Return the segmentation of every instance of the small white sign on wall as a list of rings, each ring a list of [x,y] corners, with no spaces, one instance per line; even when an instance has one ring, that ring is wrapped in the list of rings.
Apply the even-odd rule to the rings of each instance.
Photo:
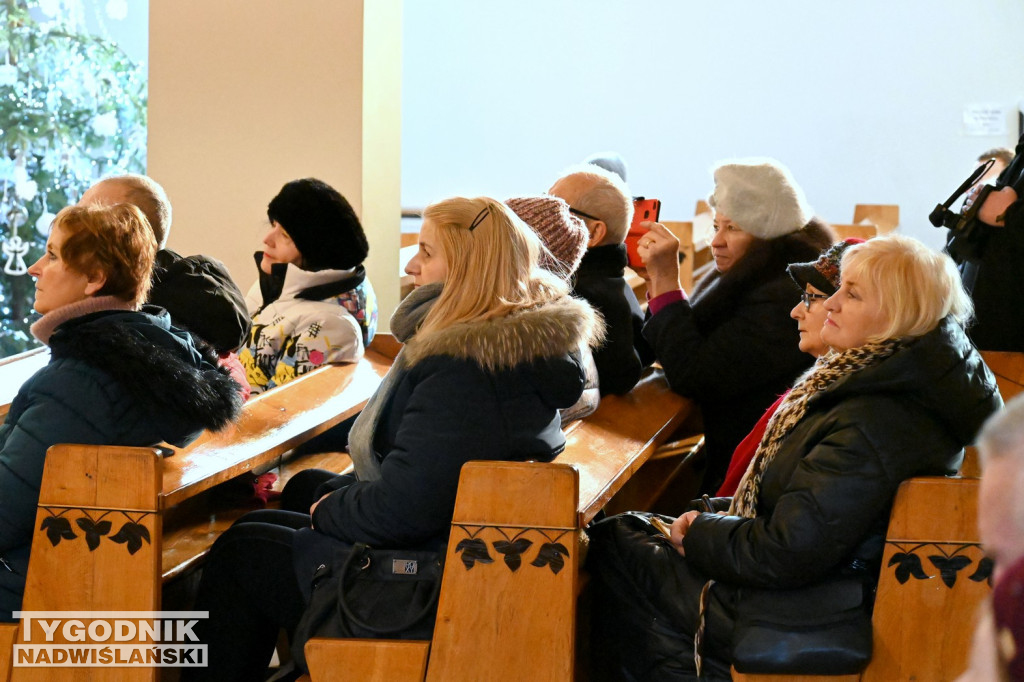
[[[982,103],[978,104],[969,104],[965,106],[963,114],[964,130],[967,135],[976,136],[1005,136],[1007,132],[1007,126],[1008,108],[1002,105]]]

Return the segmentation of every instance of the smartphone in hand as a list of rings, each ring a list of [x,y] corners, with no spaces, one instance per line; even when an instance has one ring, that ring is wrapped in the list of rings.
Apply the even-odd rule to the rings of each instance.
[[[659,219],[661,202],[657,199],[647,199],[637,196],[634,200],[634,213],[632,222],[625,239],[629,265],[634,268],[641,268],[645,267],[642,259],[639,255],[637,248],[640,239],[650,228],[640,226],[644,222],[657,222]]]

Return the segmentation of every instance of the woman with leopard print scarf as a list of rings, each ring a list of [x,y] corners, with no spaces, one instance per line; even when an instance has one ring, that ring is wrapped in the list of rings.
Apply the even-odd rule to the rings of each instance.
[[[710,511],[688,511],[672,523],[670,540],[651,540],[647,521],[637,514],[616,516],[592,527],[588,565],[597,582],[593,650],[600,653],[598,680],[697,680],[697,658],[704,664],[701,679],[730,680],[736,619],[750,590],[827,590],[838,576],[853,576],[864,583],[866,611],[877,578],[889,512],[898,485],[909,477],[953,473],[984,420],[1002,405],[993,377],[963,331],[972,308],[950,259],[907,237],[888,236],[850,247],[843,257],[840,289],[825,302],[828,315],[821,338],[832,350],[799,379],[773,416],[734,497],[709,500]],[[807,623],[819,622],[824,613],[806,613]],[[808,609],[828,609],[828,597]],[[694,645],[699,628],[701,633],[698,657]]]

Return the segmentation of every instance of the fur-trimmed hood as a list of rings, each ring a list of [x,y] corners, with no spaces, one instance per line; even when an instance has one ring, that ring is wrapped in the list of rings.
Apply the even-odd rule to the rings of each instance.
[[[175,443],[204,428],[214,430],[222,428],[239,415],[242,401],[237,385],[225,369],[218,367],[211,351],[197,349],[188,333],[172,328],[169,315],[161,309],[150,308],[148,312],[124,311],[102,311],[75,318],[59,325],[49,340],[54,362],[65,358],[77,360],[109,376],[127,392],[137,404],[146,408],[160,428],[164,441]]]
[[[833,243],[834,236],[828,224],[815,218],[799,231],[769,240],[755,239],[741,259],[725,273],[713,271],[695,287],[691,301],[694,317],[701,327],[713,326],[731,315],[737,300],[773,280],[784,280],[787,286],[794,286],[785,269],[790,263],[814,261],[823,250]]]
[[[461,323],[427,334],[419,333],[407,343],[404,353],[409,367],[428,357],[442,355],[472,360],[487,371],[505,370],[540,359],[556,357],[579,351],[583,346],[596,347],[604,340],[604,323],[599,313],[583,300],[566,296],[554,301],[507,315],[480,322]]]

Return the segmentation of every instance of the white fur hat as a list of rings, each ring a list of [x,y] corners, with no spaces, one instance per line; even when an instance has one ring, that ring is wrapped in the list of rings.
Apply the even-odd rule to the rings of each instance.
[[[727,217],[743,230],[761,239],[773,239],[799,230],[809,222],[813,213],[801,189],[796,183],[788,169],[776,160],[767,158],[752,158],[725,161],[717,164],[713,171],[715,190],[709,198],[709,204]]]

